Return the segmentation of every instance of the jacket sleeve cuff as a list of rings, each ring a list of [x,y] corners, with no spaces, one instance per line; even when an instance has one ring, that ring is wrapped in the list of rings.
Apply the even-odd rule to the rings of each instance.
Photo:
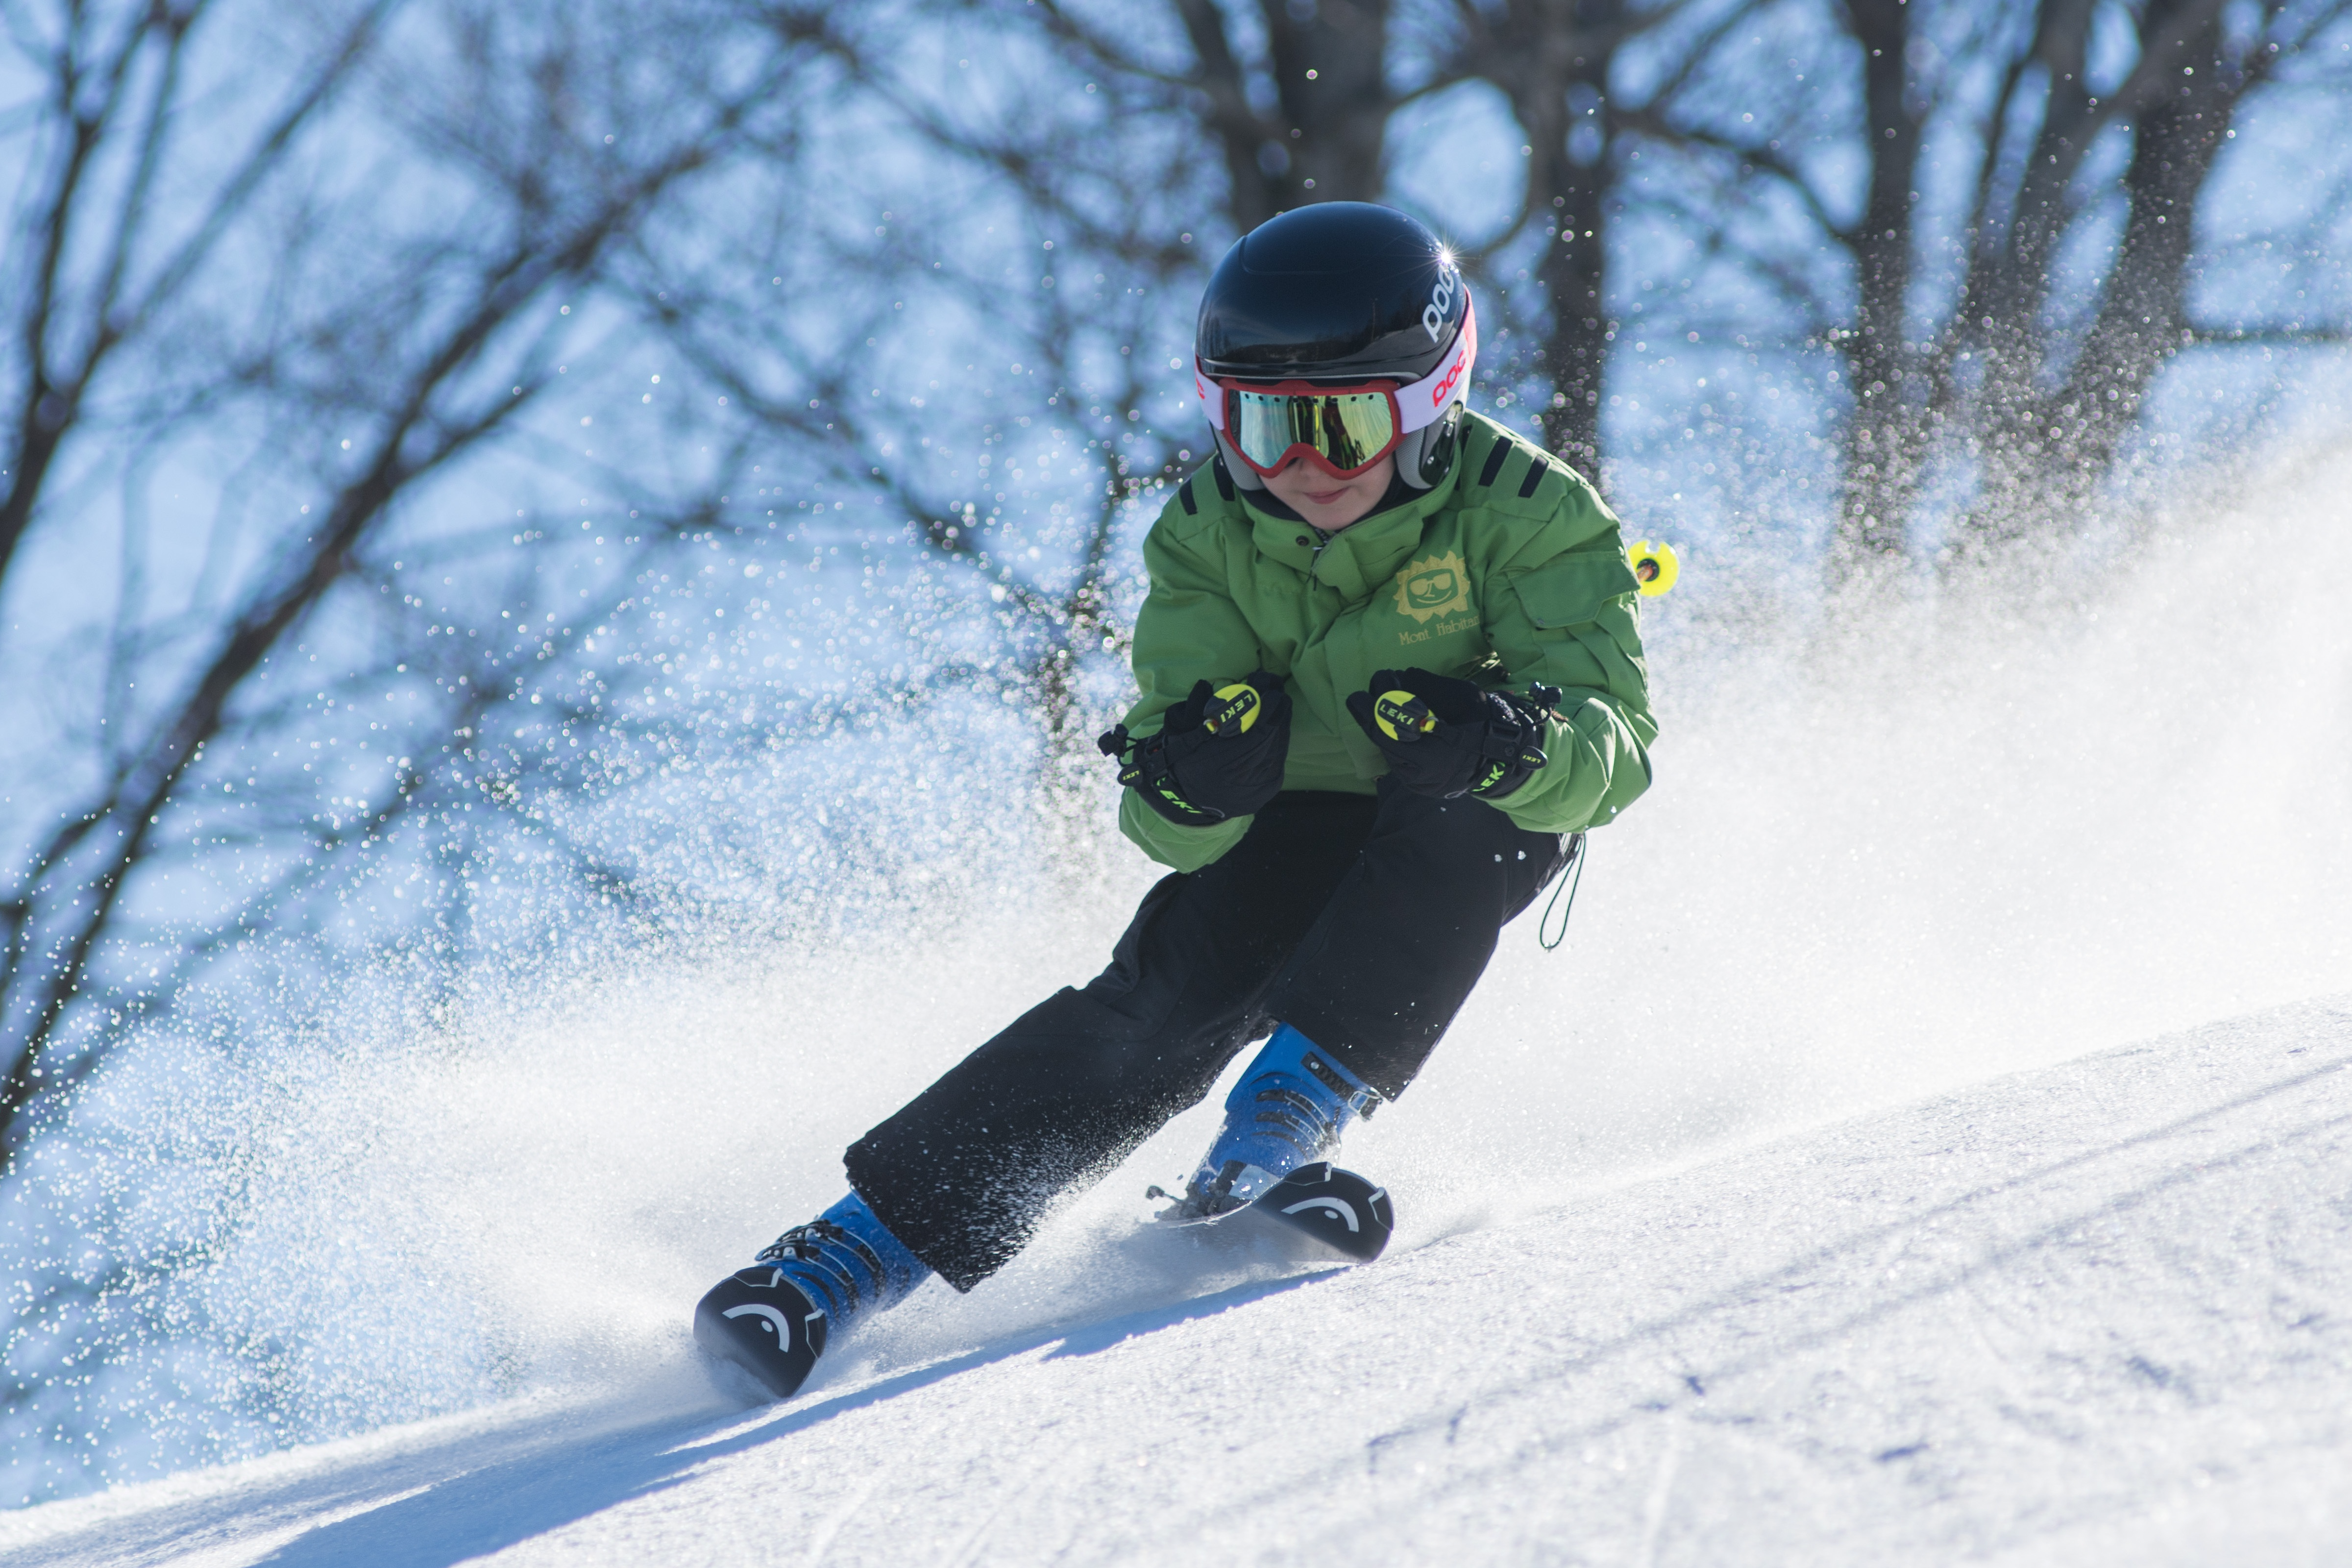
[[[1522,828],[1538,833],[1565,833],[1605,826],[1649,787],[1651,764],[1638,738],[1606,703],[1590,699],[1549,721],[1545,743],[1549,763],[1507,795],[1487,799]]]
[[[1150,858],[1179,872],[1192,872],[1221,858],[1246,832],[1254,817],[1244,816],[1203,827],[1182,826],[1171,822],[1155,812],[1129,788],[1121,790],[1118,821],[1121,832]]]

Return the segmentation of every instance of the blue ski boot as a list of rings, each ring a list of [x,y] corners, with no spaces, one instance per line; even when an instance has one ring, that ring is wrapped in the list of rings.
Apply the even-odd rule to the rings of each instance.
[[[694,1316],[694,1338],[706,1352],[741,1369],[780,1401],[797,1393],[832,1337],[860,1315],[895,1305],[932,1272],[894,1237],[854,1191],[814,1220],[787,1231],[758,1254],[753,1264],[724,1279],[702,1297]]]
[[[1160,1217],[1177,1222],[1213,1218],[1248,1205],[1294,1170],[1324,1158],[1336,1148],[1348,1127],[1383,1102],[1381,1096],[1288,1024],[1279,1025],[1226,1099],[1223,1126],[1181,1197]],[[1149,1196],[1172,1196],[1154,1186]]]

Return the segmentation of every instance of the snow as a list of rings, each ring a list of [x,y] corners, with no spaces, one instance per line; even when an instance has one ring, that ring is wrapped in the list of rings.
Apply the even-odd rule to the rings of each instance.
[[[579,957],[552,975],[487,973],[429,1000],[356,976],[253,1093],[173,1089],[133,1147],[222,1149],[238,1201],[234,1238],[156,1315],[203,1326],[180,1364],[133,1365],[136,1395],[74,1450],[8,1455],[32,1489],[133,1482],[0,1516],[8,1563],[977,1562],[1522,1561],[1624,1564],[1981,1561],[2021,1564],[2352,1562],[2352,677],[2339,585],[2352,576],[2352,453],[2328,452],[2145,544],[2077,603],[2030,586],[1999,607],[1925,606],[1795,641],[1660,613],[1660,787],[1594,845],[1567,947],[1542,953],[1524,917],[1407,1100],[1351,1135],[1345,1156],[1397,1194],[1400,1239],[1374,1267],[1302,1275],[1143,1230],[1141,1190],[1189,1169],[1215,1121],[1214,1094],[1061,1214],[1005,1272],[966,1298],[933,1283],[831,1354],[799,1401],[749,1412],[718,1398],[691,1356],[687,1312],[717,1274],[842,1193],[839,1150],[1035,998],[1092,973],[1154,873],[1118,847],[998,882],[1012,852],[943,865],[913,910],[853,910],[836,930],[715,934]],[[2257,573],[2285,520],[2297,520],[2294,573]]]
[[[1065,1215],[1053,1267],[1098,1257],[1111,1310],[1038,1319],[1067,1304],[1019,1267],[965,1299],[930,1284],[793,1403],[745,1409],[718,1397],[681,1356],[633,1387],[535,1398],[0,1517],[0,1551],[11,1563],[295,1564],[1475,1561],[1581,1563],[2323,1563],[2352,1557],[2352,998],[2305,1003],[1942,1092],[1909,1104],[1514,1205],[1421,1205],[1401,1186],[1399,1242],[1374,1266],[1281,1274],[1141,1231],[1108,1209]]]

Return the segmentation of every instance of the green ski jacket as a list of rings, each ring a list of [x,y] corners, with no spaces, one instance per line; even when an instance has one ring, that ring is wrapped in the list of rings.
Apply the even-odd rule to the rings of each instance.
[[[1386,764],[1342,704],[1380,669],[1415,667],[1523,690],[1540,681],[1563,691],[1542,743],[1549,762],[1516,790],[1489,803],[1528,830],[1558,834],[1607,824],[1647,788],[1656,725],[1650,713],[1633,575],[1614,517],[1582,477],[1491,419],[1467,414],[1452,473],[1424,494],[1329,535],[1261,510],[1214,460],[1181,483],[1143,543],[1150,588],[1137,618],[1132,662],[1142,694],[1124,720],[1134,735],[1150,735],[1200,679],[1230,682],[1261,668],[1282,676],[1295,705],[1283,787],[1370,795]],[[1196,828],[1168,822],[1129,789],[1121,792],[1120,827],[1151,858],[1185,872],[1215,861],[1248,830],[1249,816]]]

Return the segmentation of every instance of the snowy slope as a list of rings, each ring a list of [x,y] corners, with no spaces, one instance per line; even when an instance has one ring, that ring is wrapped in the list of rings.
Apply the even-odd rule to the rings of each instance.
[[[0,1551],[12,1564],[594,1563],[1308,1562],[2311,1563],[2352,1562],[2352,999],[2292,1007],[2020,1075],[1580,1194],[1569,1204],[1416,1229],[1410,1188],[1398,1248],[1370,1268],[1221,1282],[1140,1237],[1122,1253],[1140,1295],[1108,1319],[1021,1328],[928,1360],[908,1352],[1003,1310],[932,1286],[900,1312],[925,1328],[862,1363],[851,1358],[795,1404],[741,1412],[677,1375],[594,1403],[525,1402],[0,1518]]]

